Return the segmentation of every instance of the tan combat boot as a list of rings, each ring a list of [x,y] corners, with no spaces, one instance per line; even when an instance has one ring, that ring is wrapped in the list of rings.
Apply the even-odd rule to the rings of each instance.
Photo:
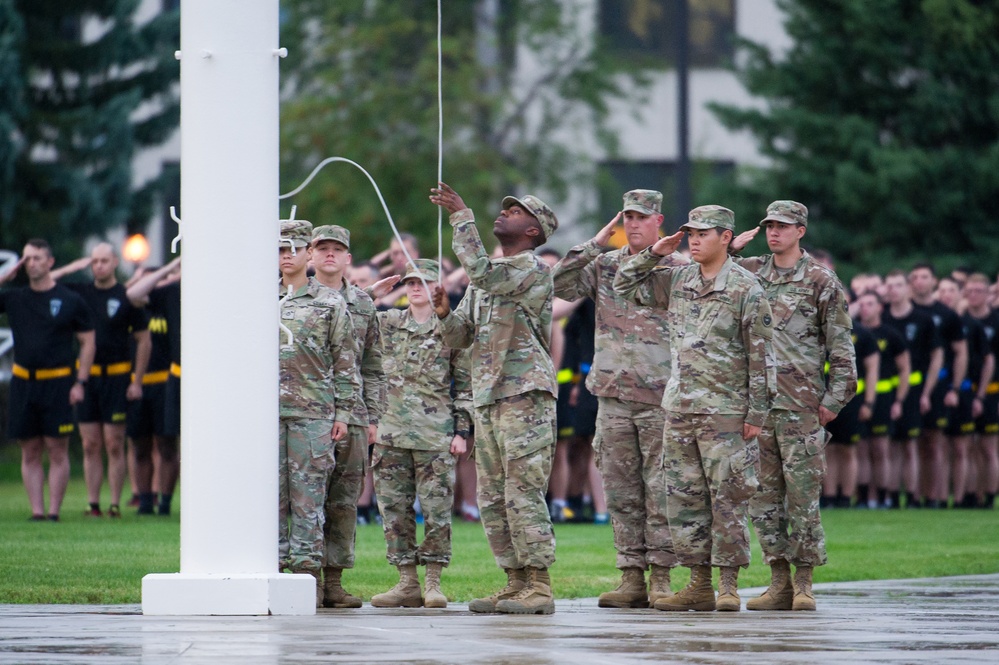
[[[496,605],[496,610],[501,613],[516,614],[552,614],[555,610],[555,606],[551,586],[550,576],[547,569],[526,567],[525,571],[527,576],[526,586],[513,597],[499,601]]]
[[[771,566],[771,582],[769,587],[761,596],[748,600],[746,606],[747,610],[791,610],[794,593],[790,576],[790,567],[788,561],[778,558]]]
[[[678,593],[668,597],[659,599],[654,605],[655,609],[665,611],[713,611],[715,607],[715,596],[712,584],[712,573],[710,565],[692,566],[690,582]]]
[[[358,608],[362,607],[362,600],[352,595],[343,588],[341,580],[343,569],[328,566],[323,568],[324,581],[323,586],[324,595],[323,606],[327,608]]]
[[[649,595],[645,584],[644,571],[639,568],[622,568],[622,576],[620,584],[615,590],[602,593],[598,599],[598,607],[605,608],[647,608],[649,604]]]
[[[717,600],[715,609],[718,611],[741,611],[741,600],[737,592],[739,567],[721,567]]]
[[[423,601],[415,563],[398,566],[400,581],[389,591],[373,596],[370,604],[375,607],[385,608],[404,607],[414,608],[423,606]]]
[[[524,569],[504,569],[507,576],[507,583],[505,587],[488,597],[474,600],[469,603],[469,610],[476,613],[497,613],[496,605],[499,601],[512,597],[521,591],[526,586],[526,574]]]
[[[655,602],[662,598],[667,598],[673,595],[671,589],[670,568],[656,565],[652,565],[649,583],[649,607],[654,606]]]
[[[426,564],[426,573],[424,587],[424,606],[428,608],[446,608],[448,602],[447,598],[442,592],[440,586],[440,580],[443,564],[435,562],[430,562]]]
[[[815,599],[812,590],[812,577],[813,567],[797,566],[795,572],[793,581],[794,589],[793,601],[791,609],[797,611],[801,610],[808,611],[816,611],[816,606]]]

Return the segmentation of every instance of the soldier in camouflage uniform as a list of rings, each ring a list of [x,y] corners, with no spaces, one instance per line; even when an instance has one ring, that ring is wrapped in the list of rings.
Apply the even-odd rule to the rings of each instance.
[[[746,506],[758,487],[755,468],[758,462],[757,437],[766,418],[775,381],[771,343],[772,319],[770,306],[754,277],[726,256],[734,227],[734,213],[720,206],[702,206],[690,211],[687,224],[676,234],[660,240],[620,268],[613,287],[619,294],[641,305],[666,308],[672,365],[662,404],[668,413],[664,437],[668,520],[679,563],[692,568],[690,583],[676,595],[659,599],[653,606],[659,610],[737,611],[741,608],[737,588],[738,570],[751,562]],[[675,251],[685,230],[689,235],[688,242],[695,265],[683,267],[656,267],[661,258]],[[717,602],[711,583],[711,565],[721,568]]]
[[[347,442],[337,447],[336,469],[331,474],[326,502],[325,550],[323,570],[325,595],[324,607],[336,608],[361,608],[362,600],[342,588],[342,571],[354,566],[354,549],[358,501],[363,490],[369,444],[375,443],[378,424],[384,403],[385,377],[382,367],[380,336],[375,307],[369,295],[343,279],[351,260],[349,231],[341,226],[329,225],[315,228],[312,237],[313,261],[317,281],[341,294],[346,303],[353,329],[354,350],[356,359],[355,378],[361,386],[361,398],[355,401],[355,407],[345,418],[348,425]]]
[[[622,211],[590,241],[572,248],[554,269],[555,296],[568,300],[590,297],[596,304],[596,332],[594,360],[585,385],[600,401],[593,444],[613,524],[618,568],[622,570],[622,581],[616,590],[601,594],[597,605],[612,608],[645,607],[670,594],[670,570],[677,565],[667,517],[663,464],[663,433],[666,413],[660,405],[671,367],[665,311],[628,302],[613,290],[613,280],[620,266],[657,241],[663,218],[661,213],[662,193],[650,190],[634,190],[625,194]],[[622,217],[628,246],[606,252],[614,227]],[[677,252],[658,261],[661,266],[685,265],[690,262]],[[650,567],[652,572],[647,590],[643,572]]]
[[[772,255],[737,260],[738,264],[755,274],[765,292],[773,313],[773,347],[777,363],[777,394],[760,437],[760,490],[750,501],[751,518],[762,547],[765,562],[771,567],[772,581],[764,595],[747,601],[747,610],[815,610],[812,588],[812,567],[826,564],[827,560],[819,509],[825,465],[823,452],[827,434],[824,428],[856,394],[855,354],[851,336],[852,323],[844,290],[835,273],[816,261],[799,246],[808,224],[808,208],[796,201],[775,201],[768,206],[766,216],[757,228],[740,235],[732,245],[733,252],[739,250],[763,227]],[[793,586],[790,575],[790,563],[795,566]],[[828,361],[828,386],[823,370]]]
[[[468,608],[474,612],[549,614],[555,611],[548,568],[554,562],[555,540],[545,499],[555,445],[556,376],[548,347],[552,316],[553,285],[549,268],[533,251],[550,237],[559,223],[550,208],[534,196],[505,197],[493,230],[504,256],[490,260],[475,226],[472,212],[451,188],[442,182],[431,193],[430,201],[448,210],[453,231],[453,249],[472,282],[457,310],[451,313],[445,290],[439,287],[434,290],[434,304],[445,343],[452,348],[471,348],[472,379],[477,455],[478,501],[483,524],[497,564],[507,572],[507,586],[491,596],[473,601]]]
[[[465,452],[471,425],[471,390],[467,353],[445,346],[438,331],[427,287],[440,279],[437,261],[418,259],[408,266],[401,282],[410,303],[406,310],[389,310],[378,314],[382,337],[383,361],[387,382],[387,403],[380,427],[380,441],[375,444],[372,462],[375,486],[381,512],[389,562],[400,570],[400,581],[391,591],[373,596],[370,604],[376,607],[447,607],[447,599],[440,589],[441,570],[450,563],[455,457]],[[414,502],[418,496],[424,517],[425,537],[417,548]],[[426,565],[425,587],[422,597],[416,567]]]
[[[347,434],[346,413],[353,409],[358,387],[354,372],[355,362],[349,318],[344,301],[337,292],[323,286],[306,275],[312,228],[307,220],[282,221],[279,248],[279,260],[282,279],[280,354],[279,525],[279,552],[281,568],[313,575],[317,581],[317,608],[322,602],[321,568],[323,553],[324,502],[328,477],[334,465],[334,447],[343,442]]]

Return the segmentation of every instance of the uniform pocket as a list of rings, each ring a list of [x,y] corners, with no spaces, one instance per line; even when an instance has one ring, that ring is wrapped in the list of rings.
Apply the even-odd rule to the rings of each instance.
[[[804,443],[806,452],[810,455],[817,455],[822,453],[826,446],[827,442],[831,435],[826,429],[822,428],[813,432],[806,437]]]

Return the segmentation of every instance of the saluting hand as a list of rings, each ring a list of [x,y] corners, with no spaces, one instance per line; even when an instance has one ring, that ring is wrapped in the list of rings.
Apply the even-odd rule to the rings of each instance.
[[[447,317],[451,311],[447,292],[438,284],[435,284],[433,294],[433,303],[435,312],[440,319]]]
[[[740,252],[758,233],[761,227],[757,226],[740,234],[733,239],[729,246],[729,253],[734,254]]]
[[[618,212],[612,220],[594,236],[594,240],[600,247],[608,247],[615,228],[622,216],[622,212]]]
[[[677,250],[684,235],[684,231],[679,231],[672,235],[661,238],[651,247],[651,251],[654,255],[662,257],[668,256]]]
[[[24,262],[26,258],[21,257],[4,275],[0,276],[0,284],[5,283],[13,279]]]
[[[397,283],[401,280],[401,276],[397,275],[391,275],[378,281],[377,281],[369,287],[370,291],[369,295],[374,299],[378,299],[387,296],[393,289]]]

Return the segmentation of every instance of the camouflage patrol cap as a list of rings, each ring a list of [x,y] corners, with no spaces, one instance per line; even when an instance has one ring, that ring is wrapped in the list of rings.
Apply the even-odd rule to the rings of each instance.
[[[735,226],[734,221],[734,212],[724,207],[716,205],[706,205],[695,208],[689,212],[688,221],[685,225],[681,226],[681,230],[688,229],[705,229],[720,228],[734,231]]]
[[[808,217],[808,212],[807,207],[802,204],[795,201],[787,200],[779,200],[771,203],[767,208],[767,216],[759,223],[762,227],[766,222],[771,221],[807,227]]]
[[[346,228],[336,225],[325,225],[316,228],[312,234],[312,240],[313,244],[323,240],[330,240],[335,241],[343,245],[348,249],[350,248],[350,232]]]
[[[430,259],[416,259],[411,263],[407,264],[406,271],[401,281],[404,283],[410,279],[422,279],[428,282],[435,282],[439,280],[440,271],[438,262]]]
[[[309,221],[303,220],[285,220],[280,222],[280,234],[279,247],[284,247],[290,244],[295,247],[307,247],[310,242],[312,234],[312,225]]]
[[[663,198],[663,193],[653,190],[635,189],[624,194],[622,211],[633,211],[638,212],[644,215],[656,215],[661,213],[661,206]]]
[[[558,221],[552,210],[542,201],[538,198],[532,195],[526,195],[519,198],[511,196],[504,197],[501,204],[502,209],[506,210],[515,204],[520,206],[526,210],[538,220],[546,241],[547,241],[558,227]]]

